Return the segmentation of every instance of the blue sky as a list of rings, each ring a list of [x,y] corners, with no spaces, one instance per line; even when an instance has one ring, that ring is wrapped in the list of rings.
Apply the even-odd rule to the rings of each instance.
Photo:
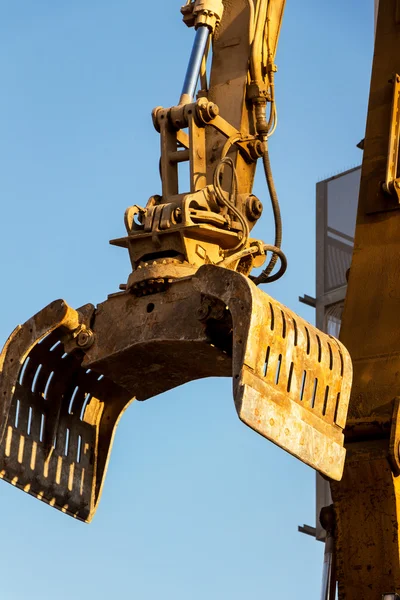
[[[132,407],[125,414],[118,430],[100,508],[91,526],[79,523],[0,481],[0,510],[3,517],[0,559],[4,574],[0,594],[5,600],[136,598],[142,600],[237,600],[294,594],[298,600],[319,597],[323,545],[297,533],[297,524],[314,523],[314,472],[239,423],[234,409],[230,380],[205,380],[188,385]],[[145,204],[149,196],[160,191],[158,172],[158,139],[151,122],[152,107],[177,103],[194,32],[181,24],[179,1],[149,2],[91,0],[62,2],[45,0],[1,0],[0,5],[0,189],[2,212],[0,223],[0,255],[2,279],[0,341],[17,325],[55,298],[64,297],[71,306],[100,302],[128,278],[129,262],[126,251],[109,246],[107,241],[124,233],[123,212],[129,204]],[[288,1],[277,60],[279,71],[276,77],[279,127],[269,147],[284,220],[284,248],[290,263],[285,279],[269,286],[268,292],[312,322],[314,311],[297,303],[298,295],[315,293],[315,182],[361,162],[361,152],[355,147],[364,134],[373,38],[373,0]],[[266,189],[260,168],[254,189],[267,207],[255,231],[268,242],[274,237]]]

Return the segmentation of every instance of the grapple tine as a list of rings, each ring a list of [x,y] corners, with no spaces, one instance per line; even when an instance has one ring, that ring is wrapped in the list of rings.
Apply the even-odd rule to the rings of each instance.
[[[235,404],[240,419],[257,432],[330,478],[340,480],[343,471],[345,455],[343,430],[346,420],[352,377],[352,367],[349,353],[338,340],[321,332],[255,286],[250,280],[238,273],[210,265],[200,267],[195,279],[195,285],[202,293],[224,302],[231,312],[233,321],[233,379]]]
[[[120,417],[132,399],[128,392],[100,374],[82,367],[83,353],[66,353],[63,342],[66,332],[78,331],[83,314],[72,309],[62,301],[55,301],[23,325],[14,330],[0,356],[1,429],[3,436],[0,445],[0,477],[43,501],[83,521],[90,521],[97,507],[108,462],[115,429]]]

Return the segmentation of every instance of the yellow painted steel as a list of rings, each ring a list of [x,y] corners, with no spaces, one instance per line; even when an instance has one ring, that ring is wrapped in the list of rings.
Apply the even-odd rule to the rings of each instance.
[[[396,89],[396,73],[400,73],[400,13],[398,0],[387,0],[380,2],[371,84],[354,250],[340,338],[350,352],[355,370],[346,433],[347,460],[342,481],[331,485],[337,522],[337,568],[340,600],[374,600],[383,594],[400,590],[400,542],[398,529],[400,512],[400,467],[398,425],[398,399],[400,384],[400,215],[398,196],[384,185],[388,171],[396,179],[397,164],[388,170],[389,148],[393,150],[398,142],[392,138],[398,128],[393,126],[393,119],[399,120],[398,109],[393,110]]]

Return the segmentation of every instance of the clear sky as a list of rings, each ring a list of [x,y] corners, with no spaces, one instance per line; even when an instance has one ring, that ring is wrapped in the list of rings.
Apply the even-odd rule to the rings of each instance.
[[[1,540],[0,559],[3,569],[0,597],[5,600],[105,600],[111,598],[150,600],[233,600],[290,597],[302,600],[319,597],[323,545],[296,532],[298,523],[314,524],[314,472],[244,426],[235,415],[230,380],[198,381],[129,408],[118,430],[101,503],[92,525],[84,525],[0,481]],[[128,278],[130,264],[126,251],[108,245],[108,240],[124,234],[123,215],[126,206],[145,203],[150,195],[159,192],[157,135],[152,126],[150,111],[157,105],[169,106],[177,102],[194,33],[181,24],[179,1],[91,0],[0,0],[0,194],[2,211],[0,225],[1,296],[0,340],[4,340],[17,323],[22,322],[52,300],[63,296],[71,306],[100,302]],[[373,37],[373,0],[288,0],[278,55],[277,94],[280,125],[269,147],[284,219],[284,249],[290,262],[286,277],[268,288],[268,292],[312,322],[313,310],[298,304],[297,296],[315,291],[315,182],[360,163],[362,156],[356,145],[364,135]],[[267,207],[256,232],[270,242],[273,230],[266,189],[260,168],[254,189]]]

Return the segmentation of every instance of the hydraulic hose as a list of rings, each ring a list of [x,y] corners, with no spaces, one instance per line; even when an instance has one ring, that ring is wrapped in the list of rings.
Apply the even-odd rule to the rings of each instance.
[[[281,249],[271,245],[262,244],[263,249],[264,253],[271,252],[275,254],[273,255],[280,259],[281,264],[279,269],[276,274],[268,277],[268,283],[275,281],[282,277],[285,272],[287,268],[287,260],[285,255]],[[241,250],[230,256],[218,264],[218,266],[225,267],[236,260],[240,260],[245,257],[251,255],[256,255],[260,254],[260,246],[251,246]],[[255,282],[255,277],[251,279]]]
[[[279,202],[273,178],[267,143],[265,140],[265,150],[262,157],[265,174],[273,211],[275,226],[275,247],[281,249],[282,237],[282,222]],[[262,271],[260,275],[251,279],[257,285],[274,281],[278,278],[276,275],[269,277],[276,264],[278,258],[278,254],[274,252],[266,268]]]
[[[236,251],[246,245],[249,237],[249,229],[247,221],[242,214],[240,210],[236,207],[238,185],[236,169],[234,162],[231,157],[223,157],[217,165],[214,171],[213,180],[214,188],[219,204],[226,207],[229,212],[233,213],[242,227],[242,237],[234,248],[230,248],[230,252]],[[228,166],[232,172],[231,190],[229,196],[229,200],[224,197],[224,192],[221,185],[220,178],[222,171],[225,166]]]

